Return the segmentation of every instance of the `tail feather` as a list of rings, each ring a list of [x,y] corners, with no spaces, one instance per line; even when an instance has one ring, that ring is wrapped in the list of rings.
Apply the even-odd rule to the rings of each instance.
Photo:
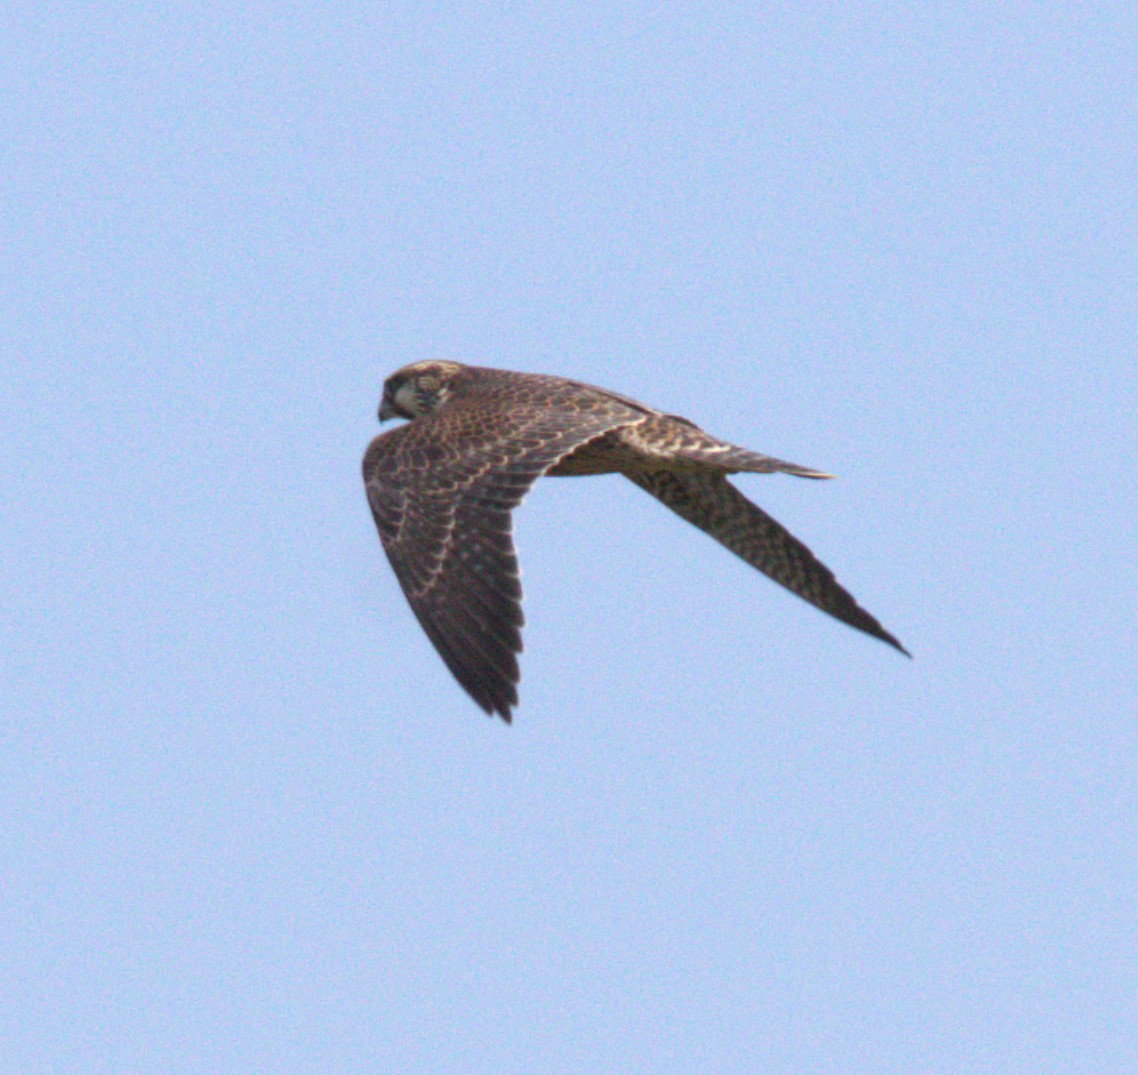
[[[727,473],[745,472],[766,473],[780,472],[813,479],[825,479],[834,477],[826,472],[769,456],[714,438],[688,420],[669,415],[655,415],[624,429],[618,434],[625,445],[651,458],[666,460],[668,468],[683,467],[685,462],[702,471],[712,468]]]
[[[728,444],[723,444],[722,451],[714,452],[705,450],[699,453],[701,461],[713,462],[729,473],[743,472],[766,473],[782,472],[793,476],[814,479],[832,479],[835,475],[787,461],[782,460]]]

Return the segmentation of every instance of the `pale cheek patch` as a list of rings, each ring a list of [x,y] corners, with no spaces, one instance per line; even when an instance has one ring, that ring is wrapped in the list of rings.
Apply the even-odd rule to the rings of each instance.
[[[416,404],[417,402],[413,386],[409,383],[401,386],[397,391],[395,397],[395,402],[398,408],[409,413],[414,414],[417,408]]]

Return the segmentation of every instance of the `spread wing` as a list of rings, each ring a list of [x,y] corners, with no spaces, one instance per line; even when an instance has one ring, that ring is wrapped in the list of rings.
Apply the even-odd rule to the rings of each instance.
[[[510,708],[516,704],[523,619],[518,565],[512,538],[511,510],[520,503],[536,479],[577,448],[628,421],[629,409],[619,402],[581,395],[574,406],[549,398],[530,408],[511,398],[508,407],[450,405],[376,438],[365,453],[363,471],[368,499],[384,549],[416,617],[455,678],[484,710],[510,720]]]
[[[834,575],[804,544],[731,485],[724,474],[711,471],[689,472],[657,470],[625,475],[685,519],[706,532],[750,564],[795,594],[843,622],[882,640],[907,654],[903,646],[837,582]]]

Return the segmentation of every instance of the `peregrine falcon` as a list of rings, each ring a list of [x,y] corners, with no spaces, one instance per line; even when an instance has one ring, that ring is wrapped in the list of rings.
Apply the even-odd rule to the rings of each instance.
[[[374,438],[363,457],[363,480],[381,542],[414,614],[450,671],[479,706],[509,722],[518,696],[522,588],[512,536],[511,513],[539,477],[621,473],[767,576],[830,615],[907,653],[903,646],[841,586],[809,549],[730,484],[728,474],[780,472],[818,480],[830,474],[770,457],[716,439],[685,418],[665,414],[619,394],[557,376],[522,373],[431,360],[408,365],[387,378],[378,415],[380,422],[396,416],[410,422]]]

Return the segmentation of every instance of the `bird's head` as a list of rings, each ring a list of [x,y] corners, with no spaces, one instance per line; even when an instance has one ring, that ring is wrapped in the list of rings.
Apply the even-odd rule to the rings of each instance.
[[[460,364],[446,361],[430,360],[408,365],[395,372],[385,382],[383,395],[378,414],[380,422],[393,417],[412,419],[435,411],[447,398],[452,380],[463,368]]]

